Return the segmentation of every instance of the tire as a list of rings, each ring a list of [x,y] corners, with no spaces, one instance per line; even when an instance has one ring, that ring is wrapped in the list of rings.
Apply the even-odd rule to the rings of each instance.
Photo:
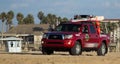
[[[50,49],[42,47],[42,54],[46,55],[50,55],[54,53],[54,51]]]
[[[107,51],[107,47],[104,42],[103,44],[102,42],[101,46],[97,51],[97,55],[100,56],[105,56],[105,55]]]
[[[71,56],[72,55],[81,55],[82,53],[82,48],[81,44],[77,41],[76,40],[74,47],[73,45],[73,49],[72,47],[69,52]]]

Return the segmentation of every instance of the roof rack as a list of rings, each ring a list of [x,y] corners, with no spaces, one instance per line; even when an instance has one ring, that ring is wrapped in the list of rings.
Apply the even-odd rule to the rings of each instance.
[[[100,16],[88,15],[75,15],[74,18],[75,19],[70,21],[72,22],[76,22],[83,21],[92,21],[90,20],[96,21],[100,21],[104,20],[104,16]]]

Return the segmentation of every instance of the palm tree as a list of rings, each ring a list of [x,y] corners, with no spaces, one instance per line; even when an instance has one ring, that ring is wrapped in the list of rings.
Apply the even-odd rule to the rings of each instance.
[[[1,14],[2,26],[2,33],[4,33],[4,23],[6,19],[6,14],[7,13],[3,12]]]
[[[52,24],[52,14],[49,13],[47,16],[47,23]]]
[[[62,22],[64,22],[68,21],[68,20],[65,16],[62,20]]]
[[[39,20],[43,20],[44,18],[44,13],[42,11],[38,12],[38,15],[37,15],[39,19]]]
[[[26,18],[24,18],[24,21],[23,19],[24,24],[34,24],[34,18],[32,14],[28,14]]]
[[[56,24],[57,19],[56,15],[53,14],[51,19],[51,23],[54,24]]]
[[[1,13],[0,15],[0,21],[1,19]]]
[[[27,17],[29,25],[30,24],[34,24],[34,18],[32,14],[28,14]]]
[[[23,24],[24,15],[22,13],[18,13],[16,17],[18,22],[18,24]]]
[[[1,19],[1,13],[0,15],[0,21]],[[1,35],[2,37],[2,32]],[[1,41],[2,42],[3,44],[3,41]],[[1,45],[2,48],[2,43]]]
[[[1,38],[3,38],[4,28],[4,23],[6,19],[6,14],[7,13],[3,12],[1,14],[2,25],[2,29]],[[3,41],[0,42],[2,42],[1,45],[2,43],[1,48],[3,44]]]
[[[62,21],[60,15],[58,18],[58,21],[62,22],[60,21]]]
[[[1,13],[0,15],[0,21],[1,19]],[[0,31],[0,33],[1,33],[1,32]]]
[[[7,20],[6,24],[7,26],[7,30],[9,30],[11,26],[12,22],[12,20],[14,17],[14,12],[13,11],[9,11],[7,14]]]

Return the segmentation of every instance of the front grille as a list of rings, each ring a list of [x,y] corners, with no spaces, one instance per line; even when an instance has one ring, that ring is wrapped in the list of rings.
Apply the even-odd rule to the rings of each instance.
[[[53,35],[49,35],[48,38],[49,39],[61,40],[63,39],[62,35],[57,35],[51,34]]]
[[[48,42],[48,44],[64,44],[61,42]]]

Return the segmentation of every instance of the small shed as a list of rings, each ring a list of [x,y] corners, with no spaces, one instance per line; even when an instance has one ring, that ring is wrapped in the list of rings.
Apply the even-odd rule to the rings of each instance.
[[[8,37],[6,38],[1,38],[0,40],[1,40],[5,41],[5,45],[7,53],[8,52],[16,52],[14,53],[18,52],[22,52],[22,42],[20,42],[24,39],[20,38],[12,37]]]

